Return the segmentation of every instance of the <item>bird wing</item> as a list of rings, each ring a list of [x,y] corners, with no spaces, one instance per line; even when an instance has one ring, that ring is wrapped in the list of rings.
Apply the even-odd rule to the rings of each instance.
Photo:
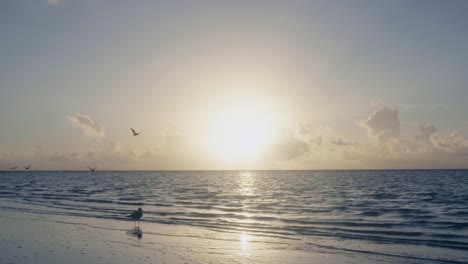
[[[135,130],[132,128],[130,128],[134,135],[135,134],[136,134]]]
[[[138,212],[139,211],[136,211],[131,214],[126,217],[130,217],[133,218],[137,216]]]

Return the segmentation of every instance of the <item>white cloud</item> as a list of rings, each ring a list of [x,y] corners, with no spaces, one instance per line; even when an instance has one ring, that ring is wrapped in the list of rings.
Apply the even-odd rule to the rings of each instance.
[[[384,142],[390,139],[396,139],[400,137],[400,128],[399,111],[395,108],[384,107],[372,113],[366,120],[361,122],[361,125],[367,129],[369,135],[377,138],[379,142]]]
[[[91,117],[78,113],[75,114],[67,117],[67,119],[71,124],[74,127],[80,128],[84,135],[88,137],[98,137],[103,138],[105,135],[104,130],[102,125],[91,118]]]
[[[438,134],[434,134],[430,137],[430,141],[434,146],[443,148],[447,149],[451,149],[463,147],[466,145],[466,141],[457,131],[453,131],[449,136],[443,137]]]

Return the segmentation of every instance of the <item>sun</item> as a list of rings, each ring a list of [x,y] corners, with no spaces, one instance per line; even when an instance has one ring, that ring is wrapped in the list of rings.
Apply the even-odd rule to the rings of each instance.
[[[226,105],[219,109],[214,113],[211,121],[208,140],[209,142],[208,146],[211,153],[224,160],[233,162],[250,161],[256,160],[266,151],[268,146],[273,143],[277,130],[277,119],[274,113],[268,105],[242,102],[238,103]]]

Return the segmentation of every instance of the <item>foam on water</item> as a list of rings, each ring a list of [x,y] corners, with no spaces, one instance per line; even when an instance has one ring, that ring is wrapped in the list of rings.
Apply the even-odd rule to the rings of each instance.
[[[145,211],[144,220],[158,223],[191,225],[224,232],[248,232],[262,236],[274,236],[285,240],[296,241],[293,245],[312,245],[329,249],[361,251],[365,254],[391,254],[402,258],[423,259],[425,264],[429,261],[456,263],[468,262],[468,170],[407,170],[403,171],[264,171],[242,172],[233,171],[191,172],[25,172],[0,172],[0,200],[13,201],[19,205],[15,210],[35,210],[40,213],[73,215],[124,220],[127,213],[141,206]],[[355,242],[364,247],[359,249],[350,246]],[[430,246],[430,254],[419,249]]]

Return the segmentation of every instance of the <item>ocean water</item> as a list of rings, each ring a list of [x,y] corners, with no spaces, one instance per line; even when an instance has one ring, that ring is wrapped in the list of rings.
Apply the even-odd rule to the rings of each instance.
[[[223,232],[241,232],[261,237],[275,238],[290,244],[289,250],[321,250],[329,252],[378,255],[392,263],[468,263],[468,170],[377,170],[373,171],[167,171],[130,172],[126,171],[71,172],[49,171],[0,172],[0,208],[12,210],[2,205],[1,200],[17,203],[16,210],[29,210],[41,213],[128,220],[124,216],[140,207],[145,211],[143,221],[174,225],[187,225]]]

